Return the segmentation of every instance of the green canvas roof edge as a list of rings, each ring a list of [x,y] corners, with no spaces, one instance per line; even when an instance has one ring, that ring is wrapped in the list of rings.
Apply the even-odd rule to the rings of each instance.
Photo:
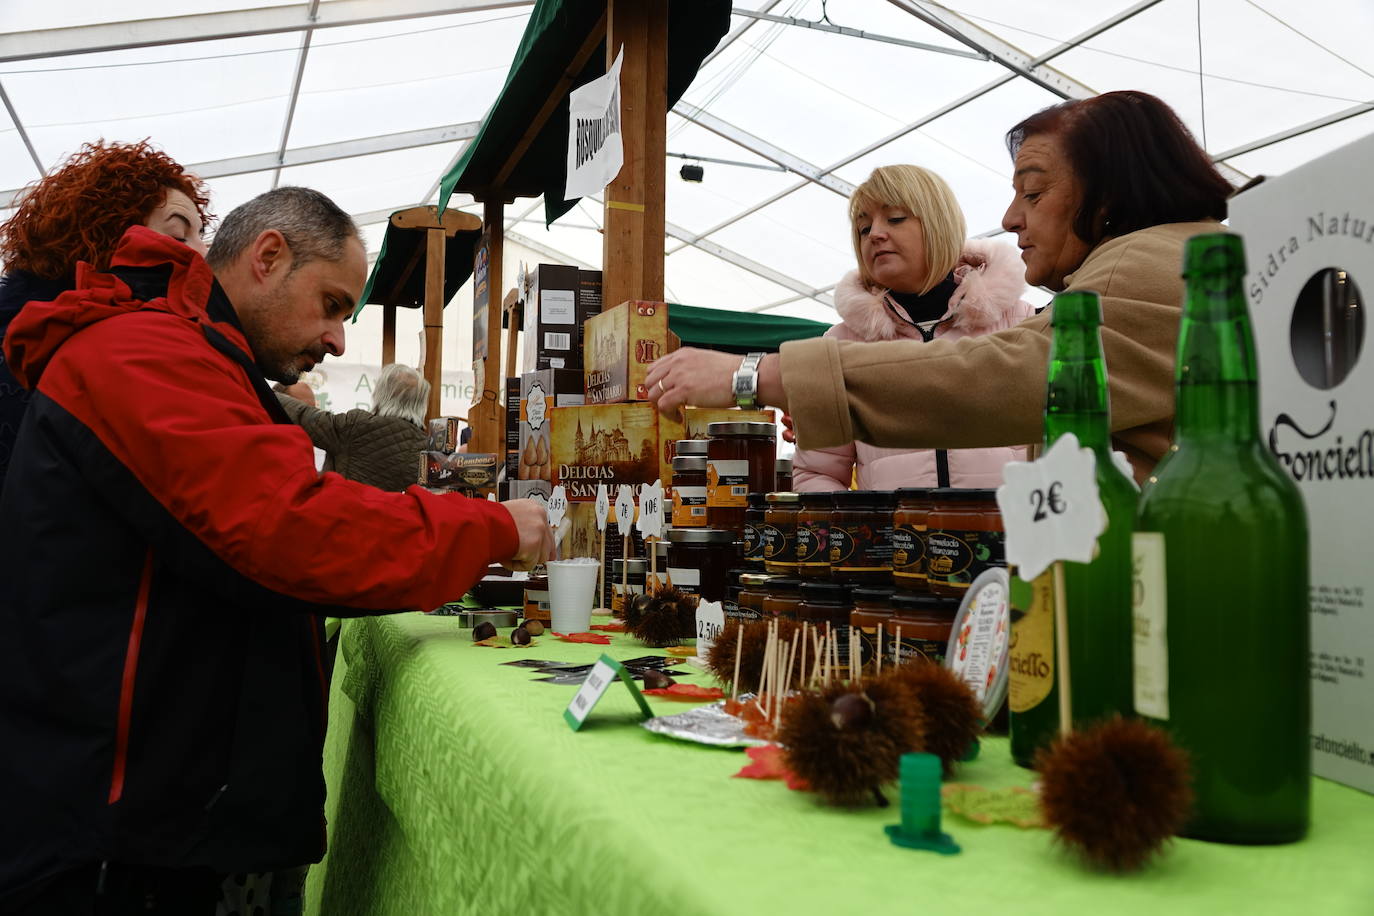
[[[737,312],[673,303],[669,303],[669,329],[681,339],[683,345],[741,353],[756,351],[774,352],[786,341],[819,337],[832,326],[825,323],[806,319],[746,312]]]

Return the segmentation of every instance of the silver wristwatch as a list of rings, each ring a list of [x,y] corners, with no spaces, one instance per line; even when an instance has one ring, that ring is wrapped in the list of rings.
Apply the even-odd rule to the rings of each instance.
[[[758,406],[758,370],[760,362],[766,354],[759,352],[746,354],[738,369],[733,373],[732,386],[735,404],[742,408],[753,408]]]

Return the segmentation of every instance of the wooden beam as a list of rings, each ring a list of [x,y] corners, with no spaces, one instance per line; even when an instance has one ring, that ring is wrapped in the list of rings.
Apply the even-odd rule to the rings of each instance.
[[[442,345],[445,261],[445,230],[436,226],[427,230],[426,280],[424,311],[425,361],[425,376],[431,385],[428,404],[427,418],[432,419],[440,415],[440,398],[442,387]]]
[[[478,332],[479,322],[484,326],[486,337],[485,355],[473,363],[477,401],[467,414],[473,431],[468,451],[504,455],[504,411],[501,406],[504,383],[501,377],[501,325],[500,290],[503,286],[504,203],[497,195],[484,201],[483,222],[486,230],[487,272],[485,314],[474,299],[474,333]]]
[[[502,309],[506,326],[505,347],[505,377],[513,377],[518,374],[518,344],[523,318],[518,304],[521,291],[514,287],[506,295],[502,304]]]
[[[623,46],[624,58],[621,75],[621,123],[625,165],[606,189],[603,249],[603,302],[606,309],[630,299],[663,300],[665,209],[667,0],[608,0],[606,49],[608,69]]]
[[[451,237],[459,231],[479,231],[482,227],[482,221],[474,215],[460,210],[450,209],[445,211],[441,218],[437,211],[437,207],[432,205],[414,207],[392,213],[390,223],[400,229],[442,229],[445,235]]]
[[[397,313],[397,306],[393,304],[385,304],[383,308],[383,330],[382,353],[382,366],[388,365],[395,362],[396,323]]]
[[[567,104],[568,95],[589,59],[601,42],[607,31],[607,16],[604,12],[574,56],[540,109],[529,123],[523,135],[512,148],[504,164],[491,183],[489,192],[482,195],[481,199],[502,198],[505,183],[549,118],[558,106]]]

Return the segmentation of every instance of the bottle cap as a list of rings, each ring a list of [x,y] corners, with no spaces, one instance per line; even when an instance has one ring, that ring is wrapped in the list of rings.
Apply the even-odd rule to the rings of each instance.
[[[1054,297],[1051,307],[1051,326],[1056,327],[1071,324],[1101,325],[1103,321],[1101,303],[1097,293],[1089,291],[1059,293]]]

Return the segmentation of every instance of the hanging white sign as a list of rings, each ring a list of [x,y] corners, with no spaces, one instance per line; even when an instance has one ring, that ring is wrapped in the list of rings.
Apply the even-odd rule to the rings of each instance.
[[[621,114],[620,74],[623,55],[622,47],[608,73],[569,93],[569,128],[564,199],[571,200],[600,193],[616,176],[622,168],[624,156],[620,122]]]

